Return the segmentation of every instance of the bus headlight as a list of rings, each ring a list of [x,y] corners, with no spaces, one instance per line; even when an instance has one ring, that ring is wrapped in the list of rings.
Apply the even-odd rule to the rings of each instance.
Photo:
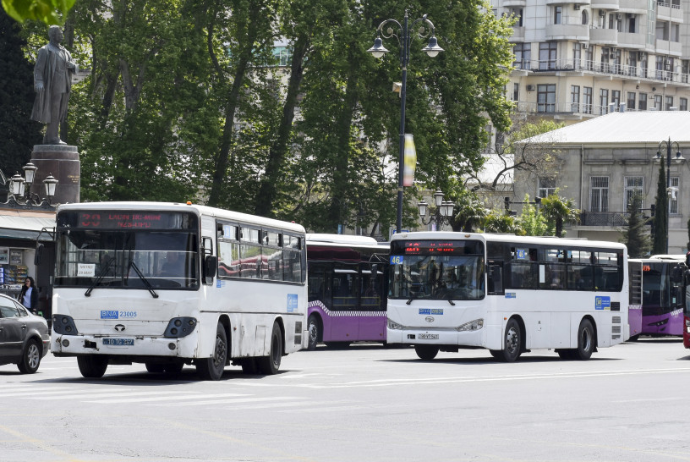
[[[196,319],[191,317],[178,317],[170,320],[165,332],[164,335],[167,338],[177,338],[186,337],[194,331],[196,324]]]
[[[56,334],[67,335],[78,335],[78,331],[75,324],[74,319],[70,316],[55,314],[53,317],[52,327]]]
[[[455,329],[459,332],[475,331],[480,329],[483,328],[483,323],[484,323],[483,319],[478,319],[471,321],[460,326]]]
[[[388,323],[388,328],[392,330],[402,330],[404,326],[393,321],[392,322],[389,318]]]

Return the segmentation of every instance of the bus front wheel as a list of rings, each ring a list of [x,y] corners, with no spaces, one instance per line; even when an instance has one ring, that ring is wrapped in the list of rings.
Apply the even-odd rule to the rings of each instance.
[[[77,356],[79,370],[83,377],[88,378],[101,378],[106,372],[108,365],[108,358],[104,356],[90,355]]]
[[[259,370],[262,374],[269,375],[273,375],[277,373],[280,367],[282,358],[282,335],[280,327],[274,323],[271,338],[271,347],[269,356],[265,356],[256,358],[256,363]]]
[[[308,329],[309,337],[308,350],[312,351],[316,349],[317,344],[322,337],[322,328],[320,327],[320,323],[316,315],[312,314],[308,319]]]
[[[213,354],[210,358],[200,358],[196,360],[196,366],[197,372],[202,379],[203,380],[212,380],[217,381],[222,377],[228,354],[228,349],[227,336],[222,324],[218,323],[217,328],[215,346]]]
[[[522,352],[523,343],[522,334],[519,323],[513,318],[511,318],[506,325],[504,337],[504,349],[499,351],[495,357],[500,360],[506,362],[513,362],[518,359]]]
[[[439,351],[439,347],[437,347],[430,345],[415,345],[415,351],[420,359],[426,361],[430,361],[434,359],[437,355]]]

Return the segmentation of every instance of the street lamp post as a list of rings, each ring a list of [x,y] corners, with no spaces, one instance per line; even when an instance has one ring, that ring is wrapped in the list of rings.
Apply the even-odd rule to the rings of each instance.
[[[45,191],[45,198],[41,198],[38,194],[30,192],[31,186],[34,182],[36,172],[38,168],[30,162],[23,167],[25,173],[23,178],[18,172],[8,180],[3,173],[0,176],[5,184],[9,183],[9,194],[7,202],[0,204],[0,207],[23,209],[33,209],[37,208],[49,210],[54,210],[51,200],[55,195],[57,185],[59,181],[50,175],[43,180]]]
[[[672,156],[671,153],[674,145],[676,149],[676,154],[675,158],[676,162],[682,162],[684,159],[680,151],[680,145],[676,142],[672,142],[670,137],[668,141],[661,141],[659,144],[659,149],[656,155],[657,160],[661,161],[662,157],[661,151],[665,148],[666,150],[666,188],[668,204],[666,208],[666,224],[667,228],[666,233],[666,255],[669,251],[670,230],[669,228],[670,220],[670,207],[671,203],[669,198],[674,197],[678,193],[672,190],[671,185],[670,169]]]
[[[400,234],[402,227],[403,193],[403,174],[404,152],[405,120],[406,89],[407,75],[407,65],[409,61],[409,47],[414,34],[410,36],[408,23],[409,17],[407,9],[402,24],[394,19],[387,19],[381,22],[377,29],[377,35],[374,44],[368,51],[376,58],[382,58],[388,51],[382,44],[382,37],[387,39],[393,37],[397,37],[400,47],[400,61],[402,70],[401,99],[401,112],[399,140],[399,167],[398,178],[396,232]],[[435,35],[435,27],[426,15],[412,22],[412,29],[418,23],[425,23],[429,25],[431,33],[428,45],[422,49],[432,58],[436,56],[443,50],[438,44]],[[420,38],[424,38],[428,35],[422,26],[416,35]],[[389,26],[385,31],[383,27],[388,24],[397,26],[400,37],[395,34],[396,30]]]
[[[425,221],[429,205],[427,202],[423,201],[418,202],[418,206],[420,218],[423,224],[427,225],[433,221],[437,225],[439,230],[444,222],[449,221],[453,215],[454,203],[451,201],[444,201],[444,194],[438,189],[434,194],[435,211],[434,214],[429,216],[429,221]]]

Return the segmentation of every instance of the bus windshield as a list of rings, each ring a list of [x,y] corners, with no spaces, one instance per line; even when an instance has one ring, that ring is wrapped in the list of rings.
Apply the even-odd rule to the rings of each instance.
[[[63,213],[58,219],[58,226],[55,286],[127,288],[146,289],[150,286],[157,289],[196,289],[199,285],[199,262],[197,220],[193,214],[156,214],[164,218],[148,226],[142,221],[102,217],[100,221],[84,221],[84,213]],[[114,214],[100,213],[104,216]]]
[[[427,241],[419,242],[393,241],[391,251],[391,263],[389,291],[389,298],[396,299],[461,300],[482,300],[485,294],[484,281],[485,269],[482,243],[478,241],[457,241],[446,243]]]

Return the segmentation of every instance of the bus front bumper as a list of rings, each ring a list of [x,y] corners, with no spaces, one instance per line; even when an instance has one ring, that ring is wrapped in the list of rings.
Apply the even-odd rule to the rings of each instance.
[[[387,328],[387,342],[393,344],[421,345],[425,344],[436,345],[451,345],[477,347],[485,347],[484,333],[484,329],[480,329],[473,331],[459,332],[455,330],[445,329],[416,329],[412,328],[398,329],[393,329]]]
[[[56,356],[99,355],[128,356],[155,356],[175,358],[195,358],[197,351],[197,336],[193,334],[182,338],[148,337],[129,337],[125,336],[113,337],[86,335],[58,335],[53,333],[51,344],[51,352]]]

